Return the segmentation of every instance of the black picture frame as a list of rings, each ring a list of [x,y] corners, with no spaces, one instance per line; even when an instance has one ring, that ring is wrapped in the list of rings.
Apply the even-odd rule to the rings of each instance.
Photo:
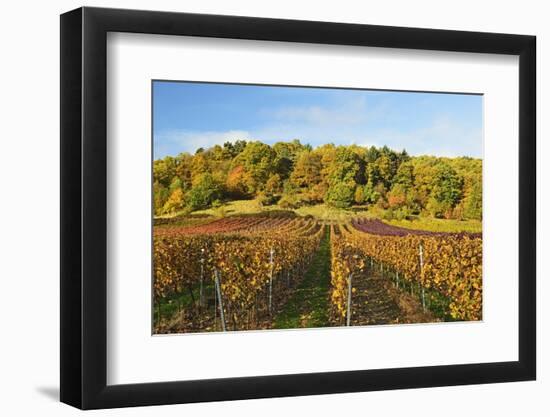
[[[304,21],[83,7],[61,15],[61,309],[61,401],[82,409],[105,408],[351,392],[534,380],[536,376],[536,162],[536,38],[531,36]],[[107,303],[106,247],[107,243],[107,180],[106,42],[108,32],[120,32],[328,44],[517,55],[519,62],[519,361],[505,362],[265,376],[107,386]]]

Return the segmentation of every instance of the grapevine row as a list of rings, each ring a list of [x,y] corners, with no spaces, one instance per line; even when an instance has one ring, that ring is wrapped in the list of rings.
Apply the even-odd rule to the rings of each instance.
[[[309,261],[319,246],[323,231],[322,227],[315,221],[283,218],[263,218],[245,230],[240,232],[219,230],[217,234],[207,233],[196,234],[176,233],[163,233],[154,236],[154,287],[155,301],[197,286],[204,278],[205,284],[213,282],[218,273],[224,312],[228,321],[236,329],[244,328],[251,320],[258,321],[260,309],[265,316],[267,312],[267,290],[289,284],[291,277],[301,277]]]
[[[435,290],[449,300],[448,312],[452,318],[460,320],[480,320],[482,315],[482,240],[480,236],[469,234],[378,234],[366,232],[364,228],[348,227],[343,226],[339,229],[340,234],[332,233],[331,241],[332,249],[332,290],[331,298],[337,312],[341,315],[345,316],[347,282],[351,273],[363,271],[368,259],[384,265],[405,280],[419,284],[423,288]]]

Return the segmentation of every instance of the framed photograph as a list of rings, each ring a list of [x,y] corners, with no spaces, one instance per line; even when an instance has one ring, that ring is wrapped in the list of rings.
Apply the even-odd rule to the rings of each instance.
[[[535,37],[531,36],[228,16],[91,8],[84,7],[61,15],[61,402],[87,409],[533,380],[536,375]]]

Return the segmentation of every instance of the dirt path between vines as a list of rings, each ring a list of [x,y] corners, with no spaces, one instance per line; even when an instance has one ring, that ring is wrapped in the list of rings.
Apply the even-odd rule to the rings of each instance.
[[[354,276],[352,283],[353,288],[352,301],[351,326],[379,325],[384,324],[415,323],[422,323],[439,321],[429,310],[424,311],[420,302],[417,297],[412,296],[401,289],[397,289],[389,278],[383,276],[376,267]]]
[[[327,231],[320,244],[319,249],[313,258],[311,264],[306,273],[302,281],[294,291],[294,293],[284,306],[279,314],[273,320],[272,328],[282,329],[322,327],[330,326],[329,319],[330,306],[329,301],[330,277],[330,261],[331,257],[330,248],[330,235],[327,227]]]
[[[352,300],[351,326],[356,326],[409,323],[423,323],[440,321],[429,310],[424,311],[418,298],[401,289],[395,288],[394,283],[387,277],[382,275],[379,269],[375,266],[355,275],[352,284],[353,289]],[[331,316],[330,289],[331,291],[330,274],[331,269],[330,234],[328,230],[321,243],[319,250],[314,256],[311,264],[303,279],[292,295],[275,317],[270,328],[283,329],[325,327],[346,325],[345,317],[337,318]]]

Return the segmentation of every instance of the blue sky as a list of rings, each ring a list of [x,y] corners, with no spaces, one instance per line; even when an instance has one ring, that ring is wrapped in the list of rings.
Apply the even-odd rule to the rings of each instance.
[[[207,148],[217,144],[240,139],[261,141],[270,144],[296,138],[315,147],[326,143],[386,146],[396,150],[406,149],[411,155],[462,156],[482,157],[482,96],[471,95],[309,88],[155,81],[153,85],[154,159],[186,152],[194,153],[198,147]]]

